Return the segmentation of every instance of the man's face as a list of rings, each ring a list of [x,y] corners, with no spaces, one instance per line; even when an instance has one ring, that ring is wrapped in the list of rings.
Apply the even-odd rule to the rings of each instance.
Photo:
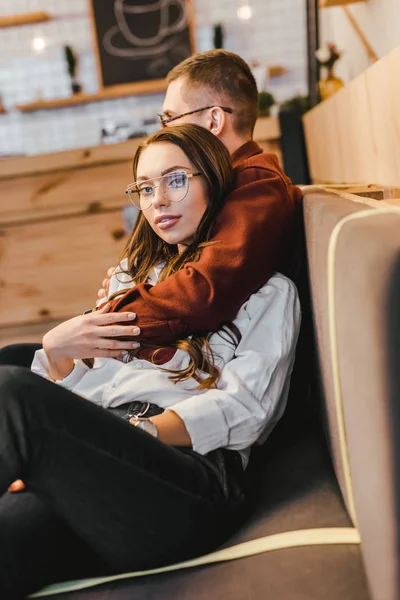
[[[169,83],[166,93],[165,99],[163,105],[163,113],[165,117],[175,117],[210,104],[201,94],[193,94],[192,98],[185,89],[185,79],[181,77]],[[171,122],[171,126],[180,124],[189,123],[197,124],[206,127],[207,111],[202,111],[194,114],[184,116]]]

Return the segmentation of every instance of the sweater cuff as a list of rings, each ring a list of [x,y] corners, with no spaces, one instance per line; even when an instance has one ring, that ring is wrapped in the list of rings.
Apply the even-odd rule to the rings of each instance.
[[[212,397],[213,392],[210,390],[206,392],[207,397],[201,394],[181,401],[173,406],[169,406],[168,409],[174,411],[184,422],[192,442],[193,450],[203,455],[215,449],[227,446],[229,441],[229,429],[222,411],[219,407],[216,399]]]

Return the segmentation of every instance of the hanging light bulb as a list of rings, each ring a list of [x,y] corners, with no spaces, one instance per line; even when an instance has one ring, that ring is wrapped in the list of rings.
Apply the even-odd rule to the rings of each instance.
[[[39,54],[43,52],[46,47],[46,42],[44,38],[40,36],[38,36],[32,39],[32,48],[35,53]]]
[[[247,3],[244,4],[238,7],[237,12],[237,17],[241,20],[249,20],[252,16],[252,11],[251,6]]]

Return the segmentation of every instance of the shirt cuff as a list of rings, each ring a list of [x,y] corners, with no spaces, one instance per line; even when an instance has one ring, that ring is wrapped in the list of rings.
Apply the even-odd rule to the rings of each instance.
[[[67,389],[72,390],[79,382],[85,374],[89,369],[82,361],[78,360],[74,360],[74,367],[70,373],[64,378],[60,380],[56,380],[55,383]]]
[[[70,390],[80,381],[89,368],[80,360],[74,360],[74,367],[69,375],[63,379],[55,381],[50,377],[49,372],[50,368],[47,356],[44,350],[42,349],[36,351],[34,357],[31,368],[32,372],[33,372],[49,380]]]
[[[192,442],[193,450],[202,455],[221,447],[227,447],[229,440],[229,429],[222,411],[219,407],[216,399],[212,397],[213,391],[208,389],[206,395],[193,396],[167,408],[174,411],[184,422]]]

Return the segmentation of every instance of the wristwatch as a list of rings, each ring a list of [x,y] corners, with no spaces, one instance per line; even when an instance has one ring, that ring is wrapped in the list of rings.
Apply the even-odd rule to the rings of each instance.
[[[137,418],[133,417],[130,421],[134,426],[148,433],[157,439],[158,435],[158,430],[155,424],[148,418]]]

